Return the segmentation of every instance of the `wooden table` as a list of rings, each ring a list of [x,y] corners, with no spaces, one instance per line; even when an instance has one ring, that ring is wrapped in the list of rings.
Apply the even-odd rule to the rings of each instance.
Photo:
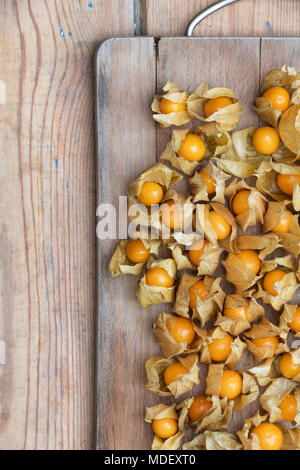
[[[156,35],[183,35],[190,18],[213,1],[206,0],[0,0],[0,128],[1,176],[0,277],[1,299],[0,332],[0,449],[89,449],[94,447],[95,435],[94,377],[95,341],[95,229],[96,225],[95,179],[94,85],[93,60],[95,51],[104,39],[113,36]],[[286,36],[299,35],[300,5],[298,0],[243,0],[206,20],[195,34],[201,35],[237,35]]]

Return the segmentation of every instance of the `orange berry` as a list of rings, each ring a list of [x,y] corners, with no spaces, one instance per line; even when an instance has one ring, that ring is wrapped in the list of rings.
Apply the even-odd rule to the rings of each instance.
[[[292,213],[288,210],[286,210],[284,215],[281,217],[280,221],[272,230],[272,232],[282,233],[286,233],[290,232],[290,230],[292,219]]]
[[[206,147],[204,141],[198,135],[192,134],[187,134],[187,136],[182,140],[181,145],[177,153],[178,157],[182,157],[191,162],[198,162],[204,158],[206,151]]]
[[[218,98],[211,99],[207,101],[204,107],[204,111],[205,115],[207,118],[209,117],[221,109],[233,104],[233,102],[230,98],[226,97],[216,97]]]
[[[221,379],[221,386],[219,394],[221,398],[227,398],[228,400],[232,400],[234,399],[241,394],[243,385],[243,382],[241,377],[238,373],[238,372],[231,370],[224,370]]]
[[[262,95],[266,98],[268,98],[271,103],[272,108],[275,110],[279,110],[283,112],[285,112],[288,108],[290,104],[290,96],[286,89],[282,88],[283,87],[274,86],[265,91],[264,95]]]
[[[193,402],[188,411],[189,419],[192,421],[196,421],[198,420],[208,412],[212,407],[212,403],[206,396],[202,396],[200,395],[195,397]]]
[[[283,435],[280,429],[276,425],[269,423],[262,423],[253,430],[253,433],[256,434],[259,440],[261,450],[280,450],[283,442]]]
[[[289,421],[294,421],[297,415],[298,411],[298,404],[296,399],[294,395],[290,394],[291,395],[286,396],[279,406],[281,410],[284,420]]]
[[[233,340],[233,339],[229,334],[225,334],[222,338],[217,338],[212,341],[208,346],[210,354],[212,360],[218,362],[222,362],[226,361],[229,356],[231,352],[231,348]]]
[[[219,214],[215,211],[211,211],[210,214],[210,218],[211,224],[217,236],[217,239],[222,240],[228,237],[231,231],[231,226],[224,217]]]
[[[270,155],[276,152],[280,144],[280,138],[278,132],[271,127],[265,126],[257,129],[253,136],[253,145],[257,152],[264,155]]]
[[[272,347],[274,355],[278,347],[279,341],[279,340],[278,336],[270,336],[272,337],[258,338],[252,339],[252,341],[258,348],[271,347]]]
[[[244,250],[239,253],[235,255],[244,263],[246,267],[250,270],[256,275],[260,270],[261,266],[261,262],[259,257],[255,251],[251,250]]]
[[[167,387],[170,384],[175,381],[182,376],[186,374],[189,374],[189,370],[180,363],[176,362],[177,363],[172,364],[165,369],[164,376],[164,381]]]
[[[204,282],[205,281],[200,280],[190,287],[189,292],[189,296],[190,300],[189,303],[189,307],[193,309],[194,308],[196,307],[196,297],[198,297],[203,301],[207,297],[208,293],[208,291]]]
[[[264,290],[274,296],[278,296],[278,289],[275,285],[282,280],[286,273],[284,271],[280,270],[275,270],[266,274],[264,278],[263,283]]]
[[[168,288],[172,287],[174,284],[174,279],[170,277],[167,271],[163,268],[159,267],[155,267],[155,268],[148,269],[146,275],[146,283],[151,286],[163,287]]]
[[[300,375],[300,367],[296,365],[293,361],[293,357],[292,357],[291,353],[285,353],[280,359],[278,365],[282,375],[287,378],[290,379],[294,379],[299,373]]]
[[[293,194],[294,183],[296,180],[296,182],[300,187],[300,175],[296,174],[295,175],[289,174],[279,174],[277,178],[277,183],[282,192],[290,196],[294,195]]]
[[[293,319],[288,325],[290,329],[297,333],[300,332],[300,307],[298,307],[295,312]]]
[[[199,174],[204,183],[206,187],[207,194],[210,195],[215,193],[216,191],[216,183],[217,185],[215,178],[211,177],[210,175],[206,173],[207,167],[205,167],[201,172],[200,170]]]
[[[170,100],[166,98],[162,98],[160,102],[160,110],[161,114],[167,114],[176,113],[184,111],[186,111],[187,107],[186,103],[177,103]]]
[[[195,332],[193,324],[191,320],[181,317],[170,316],[167,322],[167,327],[170,333],[178,344],[186,341],[186,344],[189,345],[194,341],[195,336]]]
[[[162,201],[164,194],[162,187],[157,183],[153,182],[145,182],[141,190],[138,200],[140,203],[146,206],[150,206],[155,204],[159,204]]]
[[[250,209],[248,199],[251,192],[248,190],[243,190],[238,192],[235,196],[232,201],[232,206],[233,212],[237,215],[239,215],[249,210]]]
[[[181,212],[179,205],[174,202],[173,200],[169,200],[164,203],[161,207],[161,213],[162,221],[165,226],[170,228],[171,230],[175,230],[180,228],[182,223]]]
[[[143,242],[139,239],[135,240],[132,240],[127,244],[125,252],[127,257],[131,262],[136,263],[144,263],[148,261],[150,254],[150,248],[146,249]]]
[[[167,439],[171,437],[176,434],[178,427],[178,422],[176,419],[172,418],[164,418],[160,419],[154,419],[152,423],[153,430],[156,436],[157,436],[163,439]]]
[[[206,240],[201,239],[199,240],[198,240],[189,247],[188,254],[190,260],[194,265],[198,267],[200,263],[205,247],[208,243]]]
[[[246,299],[247,305],[241,307],[231,308],[224,308],[224,316],[226,316],[233,319],[243,319],[248,320],[247,316],[247,312],[249,307],[250,301],[249,299]]]

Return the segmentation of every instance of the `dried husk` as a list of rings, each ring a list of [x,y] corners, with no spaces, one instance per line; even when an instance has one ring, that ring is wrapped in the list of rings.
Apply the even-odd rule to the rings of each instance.
[[[284,113],[279,123],[279,131],[280,137],[284,144],[289,150],[295,154],[300,155],[300,143],[299,120],[300,104],[295,104],[288,108]]]
[[[297,305],[285,304],[283,313],[281,314],[280,319],[279,327],[280,331],[280,335],[285,341],[287,338],[288,334],[292,331],[289,326],[289,325],[292,321],[294,317],[295,313],[299,306]],[[297,338],[300,338],[300,332],[297,333],[293,331],[293,335]]]
[[[175,297],[175,285],[169,288],[165,287],[151,286],[147,284],[146,279],[146,273],[140,281],[136,293],[137,297],[141,304],[144,309],[154,304],[169,302],[173,302]],[[166,270],[170,277],[175,279],[176,273],[176,262],[172,259],[160,259],[156,260],[152,255],[150,257],[147,264],[147,269],[155,268],[160,267]]]
[[[221,339],[229,333],[224,332],[220,327],[216,327],[211,331],[208,334],[204,339],[201,350],[201,355],[200,362],[210,364],[214,363],[211,357],[209,349],[209,344],[216,339]],[[247,347],[245,343],[238,337],[233,340],[231,347],[231,352],[227,359],[226,358],[225,364],[228,368],[233,369],[236,365],[240,359],[244,351]]]
[[[141,273],[145,263],[133,263],[127,258],[126,253],[126,248],[128,244],[131,240],[122,240],[117,247],[111,260],[109,265],[109,269],[113,277],[115,277],[123,274],[127,274],[138,275]],[[146,249],[150,249],[150,253],[157,255],[161,243],[160,240],[142,240],[143,243]]]
[[[176,450],[180,449],[182,440],[184,436],[184,434],[179,432],[175,435],[165,440],[162,439],[155,435],[153,441],[152,446],[152,450],[157,451],[166,451]]]
[[[218,202],[211,202],[203,205],[199,203],[196,207],[196,218],[195,222],[196,228],[200,233],[204,233],[205,237],[208,241],[214,245],[218,245],[224,249],[228,251],[233,251],[235,248],[235,243],[237,231],[237,225],[234,217],[228,209],[222,204]],[[215,211],[227,221],[231,226],[231,233],[226,239],[222,240],[218,240],[217,235],[211,223],[209,212],[211,211]]]
[[[257,303],[256,299],[252,298],[249,291],[249,295],[250,303],[247,312],[247,316],[248,320],[243,318],[233,319],[224,315],[219,312],[215,325],[219,326],[224,331],[229,333],[233,336],[239,336],[243,332],[251,328],[251,323],[255,321],[258,318],[264,315],[264,310],[262,306]],[[240,308],[244,307],[248,305],[244,296],[236,294],[232,295],[227,295],[224,304],[224,308]]]
[[[186,427],[193,427],[195,434],[197,434],[205,429],[213,431],[226,429],[232,417],[233,406],[233,402],[228,403],[227,399],[220,399],[218,396],[206,397],[211,403],[212,407],[199,419],[195,421],[190,421],[188,414],[189,409],[194,401],[195,397],[188,398],[178,405],[177,408],[180,414],[179,419],[179,428],[182,432]]]
[[[258,280],[258,291],[253,295],[257,298],[261,298],[265,303],[272,305],[273,308],[278,311],[281,309],[284,304],[292,300],[293,295],[299,286],[296,275],[294,271],[293,265],[293,261],[291,255],[288,256],[277,258],[271,260],[265,261],[261,269],[261,274],[263,275],[269,272],[274,270],[279,269],[286,272],[286,273],[282,280],[277,282],[274,288],[278,293],[277,297],[265,291],[263,287],[263,279]]]
[[[292,198],[281,191],[277,183],[278,174],[295,174],[300,175],[300,166],[293,164],[277,163],[270,160],[262,163],[259,167],[257,171],[257,180],[256,185],[258,190],[270,196],[277,201],[281,201],[292,200],[293,205],[295,210],[298,211],[300,210],[300,188],[296,181],[294,183],[294,187],[293,194]]]
[[[280,333],[280,328],[271,323],[267,318],[263,317],[258,323],[254,324],[250,330],[245,333],[246,338],[246,342],[249,350],[254,356],[255,360],[258,362],[278,355],[288,351],[289,349],[284,338],[279,337]],[[263,347],[258,347],[254,344],[252,340],[254,339],[271,337],[273,336],[277,336],[279,340],[278,346],[275,353],[273,347],[268,345]]]
[[[226,280],[234,285],[236,289],[236,293],[240,294],[246,291],[258,282],[261,277],[260,275],[256,276],[242,261],[235,253],[229,253],[227,259],[222,262],[223,265],[226,271]]]
[[[224,193],[226,182],[230,177],[223,171],[216,166],[212,160],[207,165],[202,171],[210,176],[216,180],[216,190],[213,196],[207,193],[207,187],[204,182],[199,173],[200,172],[196,172],[193,177],[189,179],[190,187],[190,193],[194,196],[193,201],[195,203],[201,201],[209,201],[218,202],[224,204],[225,202]]]
[[[166,84],[163,88],[163,92],[167,92],[163,95],[155,95],[152,104],[151,108],[154,113],[153,119],[159,123],[161,128],[166,128],[172,126],[181,126],[186,124],[191,121],[191,117],[187,109],[183,111],[167,114],[162,114],[160,111],[160,103],[163,97],[176,103],[184,103],[187,105],[189,96],[188,92],[181,90],[179,86],[175,83],[168,80]]]
[[[134,213],[140,203],[138,200],[143,186],[145,182],[154,182],[161,185],[165,194],[168,189],[182,180],[182,176],[165,165],[161,163],[159,163],[149,168],[143,173],[133,182],[129,185],[128,204],[128,219],[131,221],[135,220],[137,216]],[[141,225],[148,227],[152,225],[150,214],[150,208],[145,207],[145,211],[140,214],[139,219]],[[155,212],[152,217],[155,221]]]
[[[202,327],[207,321],[212,319],[223,306],[225,295],[221,287],[222,278],[213,279],[207,276],[203,280],[208,291],[208,295],[205,300],[202,301],[198,296],[196,300],[196,307],[193,311],[193,318],[199,320]],[[190,317],[189,312],[189,304],[190,300],[189,293],[189,289],[198,281],[202,279],[198,277],[187,273],[184,273],[179,285],[173,309],[174,312],[181,316],[188,318]]]
[[[258,426],[267,420],[268,414],[261,416],[258,410],[254,416],[246,419],[242,430],[237,432],[239,438],[243,445],[243,450],[261,450],[259,440],[257,435],[252,432]]]
[[[148,423],[152,423],[156,419],[163,419],[165,418],[178,419],[178,415],[175,404],[169,406],[164,404],[160,404],[146,409],[146,413],[145,420]],[[165,440],[162,439],[155,435],[152,446],[152,450],[176,450],[180,448],[181,442],[183,435],[180,431],[173,436]]]
[[[235,178],[231,183],[225,190],[225,197],[228,198],[231,208],[233,200],[237,193],[243,190],[251,191],[248,198],[249,210],[246,211],[240,214],[235,217],[236,221],[244,231],[249,227],[255,225],[259,222],[262,224],[264,219],[264,215],[266,211],[266,205],[267,199],[259,192],[254,188],[249,186],[243,181],[238,182]]]
[[[280,450],[299,450],[300,448],[300,430],[299,428],[291,429],[279,425],[280,428],[283,433],[283,439],[284,437],[283,444]]]
[[[243,109],[240,104],[238,99],[230,89],[226,88],[215,88],[209,90],[206,82],[203,82],[197,89],[194,94],[189,97],[188,102],[188,113],[194,118],[207,123],[211,122],[215,122],[218,129],[224,131],[230,131],[234,129],[238,123],[243,112]],[[207,119],[204,115],[204,106],[207,100],[216,98],[219,97],[229,97],[233,102],[233,104],[229,105],[224,108],[220,109],[209,117]]]
[[[249,372],[254,375],[258,383],[261,387],[265,387],[266,386],[274,380],[278,375],[275,362],[274,361],[274,357],[268,359],[261,364],[255,367],[250,369]]]
[[[162,355],[167,358],[170,358],[177,355],[182,354],[187,354],[199,352],[201,348],[202,343],[206,335],[206,330],[199,328],[193,321],[193,325],[195,332],[195,338],[193,342],[189,345],[187,345],[186,341],[179,343],[176,342],[174,338],[171,334],[168,328],[168,320],[175,316],[168,313],[161,312],[153,326],[153,332],[160,347]]]
[[[298,220],[298,215],[292,215],[290,231],[287,233],[281,232],[277,233],[283,247],[289,252],[296,258],[300,255],[300,228]],[[264,233],[272,231],[286,214],[286,206],[288,205],[288,201],[283,201],[279,202],[269,201],[268,204],[268,208],[265,216],[264,225],[263,229]]]
[[[176,360],[172,358],[167,359],[161,356],[155,356],[147,360],[145,366],[147,377],[147,381],[146,388],[147,388],[160,396],[166,397],[173,396],[176,398],[189,391],[193,388],[194,384],[200,384],[198,358],[198,354],[192,354],[185,357],[178,357]],[[164,384],[164,372],[167,367],[177,362],[179,362],[188,369],[189,373],[180,377],[167,386]]]
[[[234,410],[241,410],[257,399],[259,395],[259,388],[255,379],[253,376],[244,371],[239,371],[242,377],[243,381],[243,386],[241,395],[234,399]],[[222,374],[224,370],[224,364],[217,364],[219,365],[211,364],[209,368],[208,374],[206,380],[207,386],[205,394],[213,396],[214,395],[219,395],[221,387],[221,380]]]
[[[237,248],[240,250],[255,250],[259,251],[258,256],[263,261],[269,254],[273,253],[276,249],[281,247],[280,242],[279,235],[274,233],[270,233],[263,235],[241,235],[237,240]]]
[[[203,450],[205,449],[209,451],[238,451],[242,449],[242,446],[235,435],[224,431],[217,431],[213,432],[208,430],[201,434],[198,434],[192,441],[188,442],[183,445],[183,450]]]
[[[164,240],[170,240],[177,232],[182,233],[189,239],[194,237],[194,235],[191,231],[193,218],[193,213],[195,206],[192,202],[192,196],[180,193],[170,188],[166,193],[162,204],[168,201],[174,201],[179,212],[180,218],[180,223],[181,227],[174,230],[171,229],[160,220],[158,224],[153,224],[154,227],[161,231],[161,238]],[[170,214],[172,210],[170,207]]]
[[[182,142],[188,134],[197,134],[203,141],[206,148],[206,152],[203,158],[205,161],[218,154],[225,152],[231,145],[231,139],[228,133],[222,132],[219,131],[214,123],[209,123],[202,126],[199,126],[193,129],[186,129],[173,131],[171,140],[166,147],[160,158],[169,161],[173,167],[178,169],[190,177],[196,168],[200,163],[200,161],[191,162],[182,157],[178,156],[177,154]]]
[[[255,110],[259,115],[263,121],[265,121],[271,125],[272,127],[277,128],[278,122],[282,115],[282,111],[273,109],[271,102],[268,98],[261,96],[263,97],[258,97],[256,100],[256,105],[254,108]]]
[[[274,380],[264,392],[260,398],[260,402],[264,410],[268,412],[270,422],[273,423],[279,421],[285,421],[281,410],[279,407],[284,399],[290,394],[294,394],[298,404],[297,409],[300,410],[300,390],[295,382],[283,377],[281,377]],[[292,425],[300,425],[300,412],[298,411],[297,415]]]
[[[176,243],[169,243],[168,246],[177,265],[177,270],[188,269],[193,271],[197,271],[198,276],[207,275],[212,276],[219,265],[220,256],[224,250],[217,245],[209,243],[204,247],[204,250],[198,267],[191,263],[188,255],[189,245],[182,244]],[[195,234],[197,240],[200,236]]]

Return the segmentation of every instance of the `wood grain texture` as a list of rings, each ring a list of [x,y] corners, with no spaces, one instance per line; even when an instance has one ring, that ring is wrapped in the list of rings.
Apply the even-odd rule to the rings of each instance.
[[[93,73],[94,54],[103,39],[113,35],[133,35],[133,2],[68,0],[0,0],[0,79],[7,85],[6,105],[0,105],[1,149],[0,169],[1,181],[1,251],[0,276],[1,292],[0,339],[6,342],[6,365],[0,365],[0,449],[85,449],[93,447],[94,431],[94,382],[95,242],[95,191],[94,86]]]
[[[194,36],[297,36],[299,33],[300,11],[300,5],[298,0],[241,0],[240,2],[229,6],[215,13],[203,21],[195,30]],[[144,9],[144,34],[159,36],[179,36],[184,35],[188,24],[194,16],[209,5],[216,2],[213,0],[190,0],[186,1],[178,0],[147,0]]]
[[[155,344],[151,335],[151,324],[158,309],[153,308],[146,310],[141,308],[135,296],[137,281],[136,276],[123,276],[113,280],[108,269],[109,261],[118,242],[114,240],[98,240],[98,304],[99,308],[98,327],[98,442],[98,449],[140,449],[149,447],[151,440],[151,430],[145,426],[143,420],[145,403],[153,403],[155,399],[144,387],[145,381],[143,364],[155,351]],[[154,40],[150,38],[111,40],[103,44],[99,52],[96,66],[98,89],[97,97],[98,119],[98,203],[111,203],[117,209],[120,194],[126,197],[129,183],[156,161],[156,130],[153,124],[150,109],[151,99],[156,89],[156,57]]]

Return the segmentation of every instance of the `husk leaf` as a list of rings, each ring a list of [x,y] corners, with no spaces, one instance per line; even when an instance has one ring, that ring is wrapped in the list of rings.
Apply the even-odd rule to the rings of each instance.
[[[251,340],[246,340],[249,351],[253,354],[256,361],[259,362],[264,359],[267,359],[278,355],[288,351],[289,349],[286,342],[283,338],[279,338],[280,330],[279,328],[270,322],[267,318],[263,317],[258,323],[254,324],[250,330],[245,333],[245,336]],[[275,353],[273,347],[268,345],[263,347],[259,347],[253,343],[252,339],[263,338],[271,337],[276,335],[279,339],[279,343]]]
[[[229,175],[228,175],[223,171],[216,166],[213,161],[210,161],[202,171],[207,174],[211,177],[215,179],[216,183],[216,190],[214,195],[208,195],[207,191],[207,187],[204,182],[199,173],[200,172],[196,172],[193,177],[189,179],[190,187],[190,193],[194,196],[193,201],[195,203],[201,201],[209,201],[209,200],[223,204],[225,203],[224,193],[226,181],[229,179]]]
[[[113,277],[115,277],[123,274],[127,274],[138,275],[141,273],[145,263],[138,263],[134,264],[127,258],[126,253],[126,248],[128,244],[131,240],[122,240],[117,247],[111,260],[109,265],[109,269]],[[150,253],[157,255],[159,247],[161,243],[160,240],[142,240],[143,243],[146,249],[150,249]]]

